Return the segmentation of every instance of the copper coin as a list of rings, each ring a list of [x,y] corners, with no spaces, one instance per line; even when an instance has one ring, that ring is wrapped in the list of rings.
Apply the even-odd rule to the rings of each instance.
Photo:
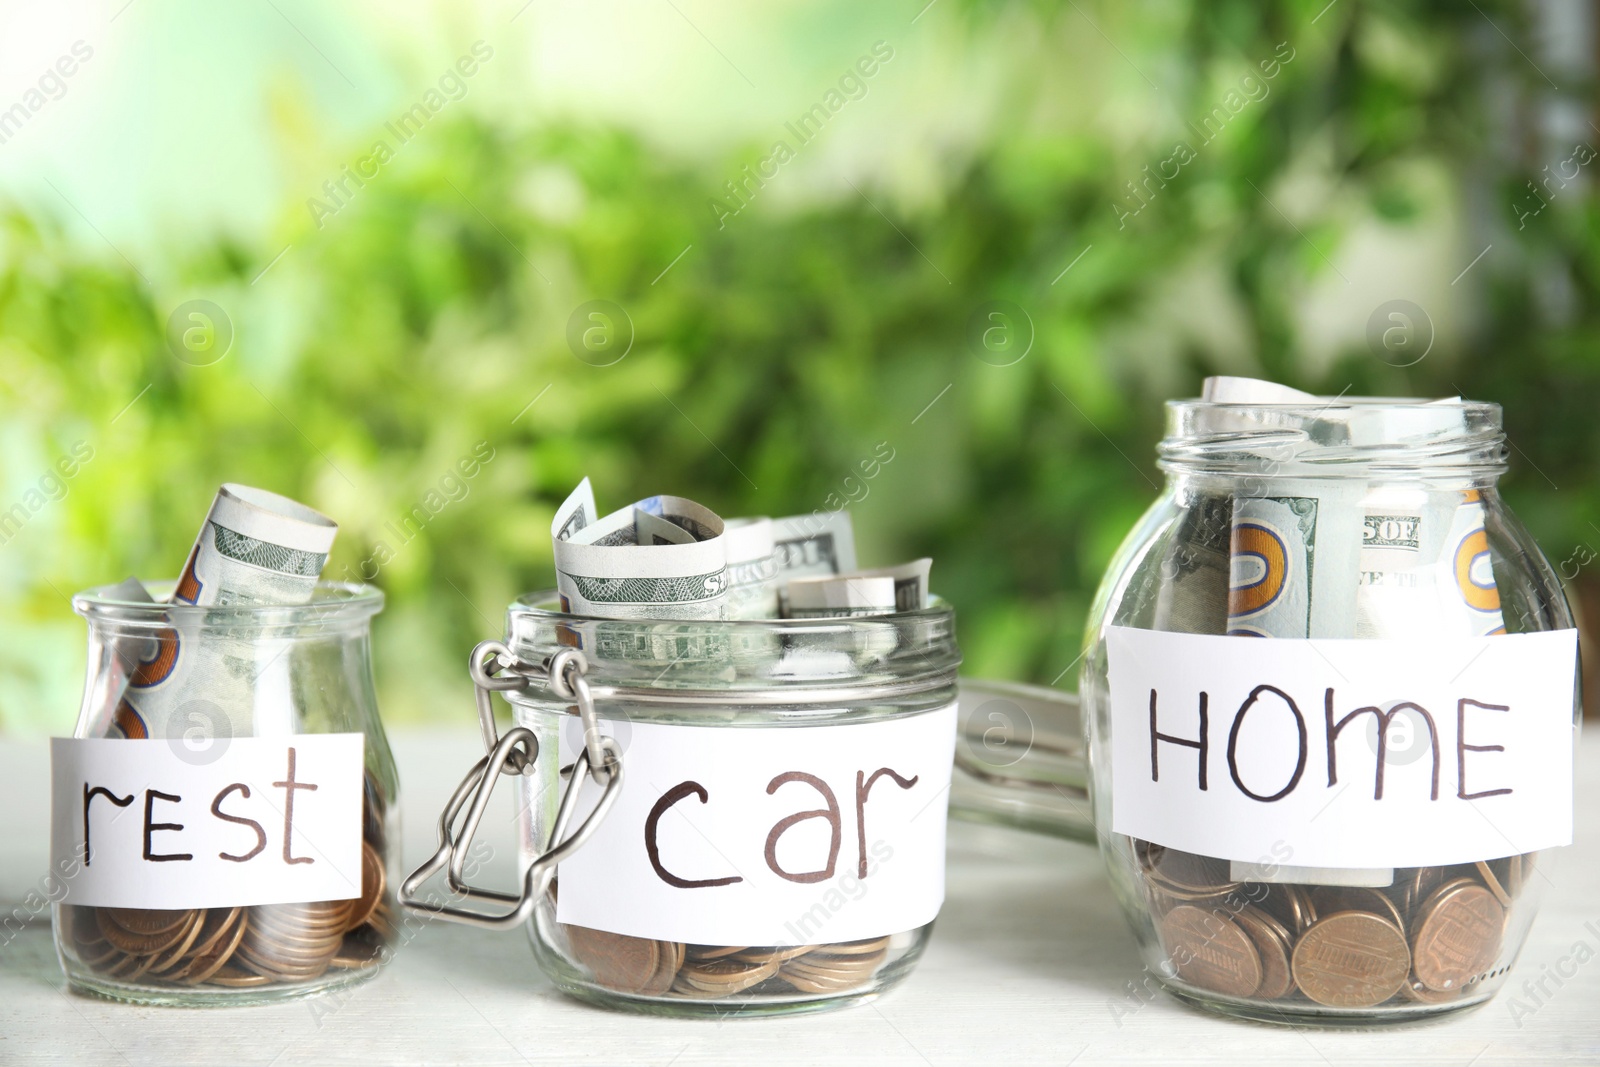
[[[1388,919],[1403,931],[1407,928],[1399,909],[1389,896],[1374,888],[1337,886],[1319,886],[1310,890],[1310,897],[1318,914],[1332,914],[1344,911],[1367,911]]]
[[[747,946],[720,946],[698,945],[685,945],[686,956],[691,959],[714,959],[755,950]]]
[[[209,978],[209,982],[216,985],[242,988],[266,985],[273,981],[269,977],[253,973],[234,966],[230,965],[222,968]]]
[[[638,991],[640,995],[657,996],[666,993],[671,987],[685,961],[685,948],[683,944],[676,942],[661,941],[657,943],[659,960],[656,971],[647,983]]]
[[[1410,953],[1402,931],[1387,919],[1366,911],[1347,911],[1323,917],[1300,937],[1290,961],[1293,977],[1300,990],[1313,1001],[1326,1006],[1343,1008],[1372,1007],[1398,993],[1410,972]]]
[[[358,936],[346,936],[340,949],[331,962],[331,966],[338,969],[357,970],[378,966],[383,960],[383,947]]]
[[[573,954],[577,961],[589,970],[596,984],[625,993],[636,993],[651,983],[659,968],[662,943],[652,939],[635,937],[568,924],[564,928]]]
[[[191,952],[191,957],[200,957],[210,953],[233,934],[239,916],[243,912],[243,908],[214,908],[208,909],[204,925],[195,942]]]
[[[178,912],[151,912],[127,909],[99,908],[96,916],[99,929],[107,941],[122,951],[136,955],[150,955],[170,947],[183,937],[185,931],[184,925],[193,913],[188,911]],[[158,930],[149,930],[152,923],[140,921],[147,915],[176,916],[176,921]],[[146,929],[136,931],[123,925],[119,917],[130,917]]]
[[[1398,872],[1391,894],[1409,928],[1413,928],[1418,916],[1417,911],[1428,896],[1444,879],[1444,867],[1426,867]]]
[[[1256,906],[1279,921],[1293,935],[1297,935],[1312,925],[1317,920],[1317,911],[1308,892],[1298,885],[1277,883],[1267,886],[1267,893],[1256,902]]]
[[[208,981],[220,972],[224,966],[229,964],[244,936],[247,926],[247,911],[241,908],[232,910],[220,935],[202,952],[196,955],[189,966],[181,976],[181,980],[191,984],[198,984]]]
[[[1427,988],[1439,992],[1459,989],[1491,967],[1500,954],[1504,928],[1505,910],[1488,889],[1467,879],[1458,879],[1439,888],[1424,904],[1417,923],[1413,947],[1416,977]]]
[[[362,895],[352,903],[344,928],[346,932],[368,922],[383,896],[386,888],[386,874],[382,857],[372,845],[364,842],[362,848],[363,857],[362,870]]]
[[[1181,899],[1189,899],[1221,895],[1242,884],[1230,878],[1228,861],[1184,852],[1155,845],[1146,845],[1141,862],[1148,878],[1166,892]]]
[[[887,950],[891,939],[887,936],[813,947],[812,951],[838,956],[849,955],[871,955]]]
[[[681,984],[686,984],[700,991],[713,992],[725,996],[733,995],[756,986],[778,972],[780,964],[774,959],[762,964],[747,963],[729,958],[725,958],[702,963],[685,966],[678,976]]]
[[[763,963],[770,959],[782,962],[799,957],[816,950],[818,946],[789,946],[769,948],[752,948],[734,954],[726,958],[736,959],[748,963]]]
[[[1277,999],[1287,995],[1295,987],[1290,967],[1290,958],[1294,940],[1286,928],[1270,915],[1254,907],[1245,907],[1234,915],[1234,920],[1254,942],[1261,961],[1262,978],[1254,996],[1265,999]]]
[[[1510,907],[1512,897],[1491,865],[1486,862],[1478,861],[1475,866],[1484,885],[1496,898],[1503,907]]]
[[[204,926],[207,911],[202,908],[193,912],[190,919],[185,925],[183,935],[176,943],[158,954],[151,964],[149,973],[159,975],[170,970],[184,960]]]
[[[100,909],[120,927],[132,934],[144,936],[160,935],[175,930],[188,921],[191,913],[188,909],[175,910],[131,908],[104,908]]]
[[[1251,996],[1259,986],[1262,978],[1261,959],[1253,941],[1240,926],[1225,916],[1190,905],[1181,905],[1167,914],[1161,922],[1161,940],[1181,979],[1193,985],[1227,995],[1242,997]]]

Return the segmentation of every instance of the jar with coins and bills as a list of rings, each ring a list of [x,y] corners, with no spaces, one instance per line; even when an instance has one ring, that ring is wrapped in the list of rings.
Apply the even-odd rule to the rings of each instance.
[[[1114,890],[1134,928],[1148,971],[1177,997],[1226,1014],[1284,1023],[1355,1024],[1444,1013],[1486,1002],[1502,983],[1526,936],[1556,848],[1571,842],[1573,746],[1578,710],[1574,624],[1554,572],[1495,490],[1506,453],[1498,406],[1486,403],[1312,396],[1266,382],[1212,378],[1201,400],[1171,402],[1159,459],[1168,485],[1117,554],[1096,599],[1081,678],[1095,824]]]
[[[942,603],[887,614],[774,619],[624,620],[562,612],[555,592],[522,598],[509,609],[506,641],[481,644],[471,660],[488,754],[461,785],[444,816],[439,852],[400,891],[407,905],[430,876],[449,868],[450,889],[461,902],[434,909],[447,918],[502,929],[526,926],[538,963],[560,989],[585,1001],[652,1014],[719,1016],[791,1013],[840,1006],[878,994],[905,978],[921,956],[943,897],[944,840],[955,731],[957,650],[952,611]],[[460,870],[494,784],[501,775],[516,778],[527,872],[519,893],[502,893],[466,885]],[[498,735],[488,706],[494,690],[509,698],[516,726]]]
[[[380,722],[371,678],[369,629],[384,597],[372,587],[318,581],[336,530],[331,521],[298,503],[258,489],[228,484],[219,492],[178,582],[147,586],[135,579],[78,593],[72,605],[88,621],[88,672],[75,736],[52,742],[52,891],[55,944],[73,990],[135,1003],[184,1006],[231,1005],[309,995],[373,976],[397,934],[394,764]]]

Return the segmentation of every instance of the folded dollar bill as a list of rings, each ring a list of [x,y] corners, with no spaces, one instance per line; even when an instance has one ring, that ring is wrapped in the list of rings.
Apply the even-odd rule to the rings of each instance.
[[[294,712],[289,690],[289,662],[281,649],[249,637],[234,638],[202,628],[191,632],[161,631],[132,672],[116,713],[115,728],[125,737],[209,738],[291,730]],[[272,492],[230,483],[219,489],[170,598],[172,603],[200,606],[296,605],[310,602],[337,532],[337,524],[309,507]]]
[[[668,496],[649,497],[597,519],[592,489],[586,477],[558,510],[552,522],[553,552],[562,609],[570,613],[614,618],[713,619],[724,618],[728,586],[726,543],[723,520],[710,510],[684,498]]]

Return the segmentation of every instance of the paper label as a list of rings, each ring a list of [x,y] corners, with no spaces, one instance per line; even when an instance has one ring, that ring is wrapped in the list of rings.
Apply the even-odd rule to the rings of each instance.
[[[324,734],[275,738],[237,737],[208,749],[205,758],[166,739],[52,739],[52,866],[59,871],[73,870],[67,901],[90,906],[171,909],[223,907],[349,899],[361,895],[364,735]]]
[[[1370,640],[1274,639],[1184,634],[1112,626],[1108,632],[1112,755],[1112,831],[1185,851],[1238,861],[1335,868],[1416,867],[1477,861],[1569,844],[1572,836],[1576,630],[1472,638],[1419,636]]]
[[[624,782],[617,800],[592,838],[559,867],[558,921],[633,936],[711,945],[781,946],[849,941],[912,929],[933,921],[943,900],[946,820],[955,736],[956,705],[890,720],[804,727],[771,725],[711,727],[602,720],[602,729],[623,744]],[[566,718],[559,740],[563,766],[582,748],[581,724]]]

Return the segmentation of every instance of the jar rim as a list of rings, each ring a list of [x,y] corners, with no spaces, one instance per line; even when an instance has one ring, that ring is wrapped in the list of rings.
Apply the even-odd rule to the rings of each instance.
[[[506,643],[516,657],[535,663],[565,647],[585,652],[591,686],[616,687],[620,690],[699,693],[711,704],[733,694],[758,691],[790,694],[794,700],[762,699],[782,703],[835,700],[840,690],[849,689],[854,700],[879,689],[886,697],[953,686],[961,657],[955,638],[955,611],[943,598],[931,597],[929,607],[890,614],[813,619],[623,619],[560,612],[555,589],[521,595],[507,610]]]
[[[1325,400],[1233,403],[1199,399],[1167,400],[1167,431],[1158,448],[1159,466],[1165,471],[1254,476],[1333,477],[1374,474],[1383,477],[1491,481],[1505,471],[1507,450],[1500,404],[1451,398],[1437,400],[1339,395]]]
[[[74,611],[87,619],[131,625],[172,625],[183,621],[213,629],[233,626],[256,628],[268,625],[295,626],[357,621],[371,617],[382,609],[386,595],[371,584],[319,580],[315,587],[312,600],[302,604],[256,604],[196,605],[166,602],[178,580],[144,583],[155,601],[130,600],[113,595],[122,583],[112,583],[83,590],[71,597]]]
[[[943,622],[954,616],[954,608],[940,596],[930,593],[928,607],[882,614],[803,619],[759,618],[733,619],[619,618],[615,616],[587,615],[558,610],[560,592],[553,588],[522,594],[508,607],[508,621],[518,617],[568,624],[603,623],[611,626],[634,624],[642,626],[667,625],[701,626],[708,628],[728,628],[731,633],[753,633],[768,629],[774,633],[817,635],[903,626],[908,622]]]

